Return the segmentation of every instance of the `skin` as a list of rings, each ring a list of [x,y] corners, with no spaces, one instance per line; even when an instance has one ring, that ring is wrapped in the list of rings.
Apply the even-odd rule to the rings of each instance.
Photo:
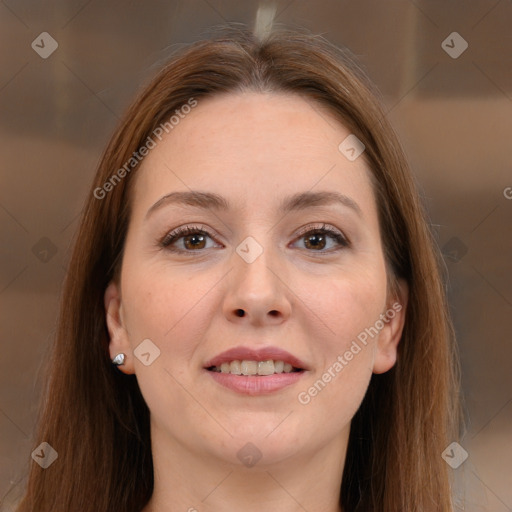
[[[200,99],[197,106],[148,154],[137,173],[120,283],[111,282],[105,293],[106,318],[110,336],[110,356],[126,353],[126,364],[119,369],[128,374],[135,373],[151,414],[152,447],[155,470],[155,492],[144,512],[244,510],[250,512],[263,510],[340,512],[339,493],[351,420],[364,396],[372,373],[384,373],[394,365],[405,316],[408,286],[400,281],[401,297],[388,297],[385,265],[375,200],[364,155],[351,162],[337,148],[350,132],[318,104],[291,94],[246,92]],[[271,394],[256,396],[243,395],[218,385],[203,368],[207,360],[238,344],[255,348],[274,344],[300,358],[309,368],[298,383]],[[351,344],[361,332],[370,327],[398,300],[403,307],[348,363],[308,404],[299,403],[297,394],[308,390]],[[201,210],[190,206],[166,205],[144,218],[152,205],[170,191],[204,190],[222,195],[234,205],[230,211]],[[362,215],[343,205],[316,206],[282,215],[276,212],[282,198],[301,191],[334,191],[347,195],[359,205]],[[161,247],[158,242],[176,227],[199,224],[212,235],[198,248],[181,238],[173,245],[189,253],[180,254]],[[320,228],[324,223],[342,232],[351,244],[345,248],[329,236],[318,249],[308,244],[308,236],[296,236],[302,227]],[[253,237],[264,251],[253,263],[247,263],[235,250],[247,236]],[[134,349],[147,338],[159,348],[161,354],[147,367],[133,354]],[[249,442],[256,446],[262,458],[252,467],[244,466],[236,453]],[[239,308],[246,312],[242,318],[235,313]]]

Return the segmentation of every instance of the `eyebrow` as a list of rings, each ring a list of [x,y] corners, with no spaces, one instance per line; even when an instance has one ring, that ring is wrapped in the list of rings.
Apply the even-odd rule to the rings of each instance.
[[[297,211],[317,206],[323,206],[340,204],[353,210],[360,216],[362,216],[362,211],[359,205],[351,198],[338,192],[328,191],[322,191],[316,192],[306,191],[308,192],[297,193],[285,198],[278,208],[278,213],[283,214],[294,211]],[[193,191],[187,191],[183,192],[172,192],[163,196],[155,203],[150,207],[146,214],[146,219],[157,210],[172,204],[190,206],[206,210],[226,211],[231,209],[231,203],[225,198],[217,194],[209,192]]]

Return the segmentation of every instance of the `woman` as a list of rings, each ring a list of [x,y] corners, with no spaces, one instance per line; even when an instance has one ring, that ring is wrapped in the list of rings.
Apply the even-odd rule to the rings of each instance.
[[[441,278],[439,256],[402,150],[364,74],[345,53],[318,36],[279,29],[261,40],[244,29],[230,28],[212,39],[196,43],[174,56],[131,105],[103,154],[79,228],[64,289],[59,324],[36,444],[46,441],[59,456],[46,469],[33,463],[26,495],[18,511],[193,511],[236,510],[381,511],[452,511],[449,468],[440,454],[458,435],[458,376],[453,335]]]

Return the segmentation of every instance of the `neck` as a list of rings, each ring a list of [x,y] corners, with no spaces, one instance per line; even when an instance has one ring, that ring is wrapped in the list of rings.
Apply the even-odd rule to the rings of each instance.
[[[151,500],[142,512],[212,512],[222,510],[243,510],[247,512],[259,512],[264,509],[279,512],[343,512],[339,503],[341,482],[348,438],[349,428],[326,445],[309,453],[305,451],[271,464],[257,463],[251,467],[233,463],[205,453],[199,453],[189,449],[152,426],[152,439],[154,474],[154,490]]]

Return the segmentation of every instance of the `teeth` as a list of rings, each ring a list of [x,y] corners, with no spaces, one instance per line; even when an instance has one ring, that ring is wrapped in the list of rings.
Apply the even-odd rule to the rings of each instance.
[[[284,362],[282,361],[275,361],[274,364],[274,369],[275,373],[282,373],[284,368]]]
[[[236,360],[230,363],[230,373],[237,375],[241,375],[241,362]]]
[[[258,362],[258,375],[270,375],[274,374],[274,364],[273,360],[270,360],[266,361]]]
[[[258,370],[258,363],[255,361],[249,361],[243,360],[241,363],[241,373],[244,375],[256,375]]]
[[[265,360],[267,361],[235,360],[230,362],[224,362],[220,366],[213,367],[213,371],[224,373],[230,373],[236,375],[258,375],[263,376],[282,373],[290,373],[293,369],[292,365],[283,361]]]

